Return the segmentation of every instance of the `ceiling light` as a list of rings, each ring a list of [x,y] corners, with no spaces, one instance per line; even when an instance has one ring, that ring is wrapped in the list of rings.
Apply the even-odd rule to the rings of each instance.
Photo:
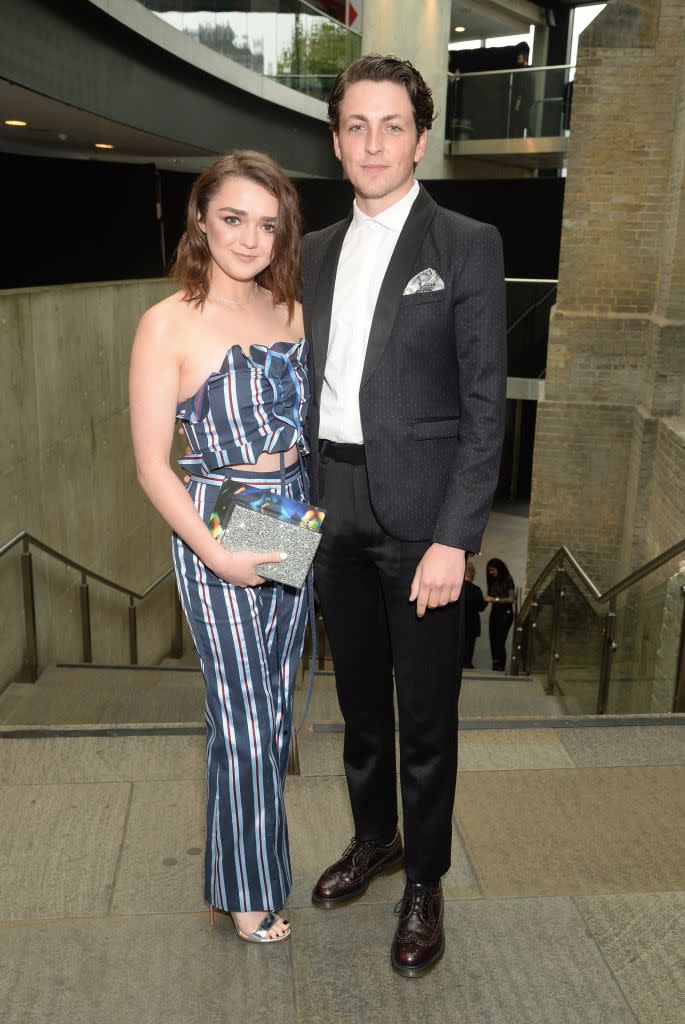
[[[458,33],[461,33],[466,31],[466,27],[462,26],[455,26],[454,31]]]
[[[28,122],[22,120],[12,119],[8,119],[4,121],[5,125],[9,126],[26,127]]]
[[[115,148],[114,145],[106,143],[96,143],[95,148],[107,150],[112,150]]]

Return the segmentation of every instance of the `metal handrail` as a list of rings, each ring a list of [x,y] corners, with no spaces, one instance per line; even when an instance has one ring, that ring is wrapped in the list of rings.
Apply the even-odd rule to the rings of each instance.
[[[506,332],[507,336],[512,333],[517,326],[533,312],[539,308],[553,293],[557,287],[557,283],[555,282],[552,287],[548,289],[542,297],[530,306],[508,327]]]
[[[92,570],[47,544],[26,531],[22,531],[0,547],[0,559],[21,543],[22,547],[21,559],[26,637],[26,653],[24,659],[24,677],[33,683],[38,677],[37,632],[32,555],[30,550],[32,546],[81,574],[79,593],[80,599],[82,644],[82,659],[84,663],[92,663],[92,638],[89,584],[90,579],[128,597],[129,658],[131,666],[138,664],[137,616],[136,601],[143,601],[174,572],[171,567],[140,592],[110,579]],[[171,655],[179,658],[182,653],[182,609],[175,591],[174,620],[174,638]]]
[[[0,548],[0,558],[20,542],[25,541],[70,567],[96,581],[137,600],[143,600],[174,571],[171,567],[140,593],[114,581],[84,566],[43,542],[26,531],[22,531]]]
[[[567,64],[563,65],[544,65],[542,66],[530,65],[523,67],[500,69],[477,72],[461,72],[457,74],[453,72],[448,72],[448,81],[454,81],[463,78],[470,77],[468,78],[531,72],[538,72],[556,70],[572,70],[577,65]]]
[[[631,573],[602,593],[567,546],[560,547],[549,560],[531,587],[514,621],[514,652],[512,658],[512,674],[519,674],[522,659],[527,661],[527,656],[521,653],[527,645],[524,635],[524,626],[532,611],[538,609],[537,596],[553,576],[553,611],[552,616],[553,638],[550,651],[546,692],[554,692],[555,680],[555,664],[558,659],[557,646],[559,628],[561,591],[561,572],[570,569],[584,587],[597,615],[602,616],[602,606],[608,606],[608,610],[604,612],[603,645],[597,696],[597,714],[606,714],[612,658],[617,646],[615,640],[616,612],[618,596],[685,551],[685,538],[678,542]],[[680,590],[684,599],[672,706],[672,712],[685,712],[685,585]]]
[[[599,589],[582,567],[568,547],[561,546],[546,565],[530,589],[521,607],[520,620],[526,619],[535,596],[554,569],[568,563],[598,604],[603,604],[614,601],[617,596],[685,550],[685,537],[683,539],[630,574],[603,593]]]
[[[551,284],[558,285],[558,278],[551,279],[533,278],[525,278],[505,277],[505,283],[512,283],[516,284],[520,283],[529,284]]]

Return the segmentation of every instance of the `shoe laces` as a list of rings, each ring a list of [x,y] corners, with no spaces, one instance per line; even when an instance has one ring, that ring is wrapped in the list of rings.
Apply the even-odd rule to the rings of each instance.
[[[360,840],[355,834],[340,858],[343,860],[352,854],[352,860],[355,865],[364,857],[369,850],[373,848],[377,843],[373,840]]]
[[[410,916],[415,913],[432,920],[434,916],[432,898],[436,893],[422,885],[408,881],[402,897],[395,906],[394,913],[403,916]]]

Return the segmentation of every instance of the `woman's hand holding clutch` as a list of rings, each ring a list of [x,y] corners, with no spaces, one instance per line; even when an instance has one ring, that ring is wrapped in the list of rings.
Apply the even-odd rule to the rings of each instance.
[[[217,552],[212,558],[212,564],[208,566],[214,574],[229,583],[244,588],[258,586],[265,582],[264,578],[257,573],[256,567],[265,563],[278,563],[284,561],[287,557],[287,553],[275,551],[264,554],[246,551],[236,552],[228,552],[217,543]]]

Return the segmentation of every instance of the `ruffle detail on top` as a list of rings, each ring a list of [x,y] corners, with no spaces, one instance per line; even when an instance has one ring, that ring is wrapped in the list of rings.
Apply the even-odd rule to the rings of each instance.
[[[194,395],[177,406],[177,419],[183,421],[192,452],[178,461],[180,466],[196,474],[201,468],[207,472],[222,465],[254,463],[263,452],[285,451],[296,444],[304,451],[306,446],[302,433],[309,397],[309,389],[306,370],[306,339],[295,342],[276,342],[270,346],[252,345],[248,354],[237,344],[228,350],[219,370],[212,373]]]
[[[253,349],[255,355],[246,357],[253,365],[261,368],[263,376],[271,386],[273,393],[272,413],[279,419],[299,431],[300,423],[298,414],[302,403],[304,381],[298,375],[287,352],[281,352],[271,347],[264,352],[260,349]]]

